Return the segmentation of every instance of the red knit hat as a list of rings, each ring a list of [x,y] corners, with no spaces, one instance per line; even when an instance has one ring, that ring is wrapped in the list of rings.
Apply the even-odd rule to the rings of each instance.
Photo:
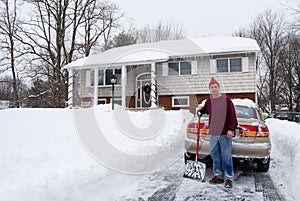
[[[217,80],[213,77],[211,77],[211,79],[209,83],[209,87],[213,84],[218,84],[216,85],[220,86]]]

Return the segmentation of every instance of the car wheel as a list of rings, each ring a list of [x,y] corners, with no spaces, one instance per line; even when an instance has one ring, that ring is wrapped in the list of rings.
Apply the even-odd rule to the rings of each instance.
[[[257,171],[260,172],[268,172],[270,163],[270,157],[269,157],[265,159],[258,159],[256,160],[257,166]]]

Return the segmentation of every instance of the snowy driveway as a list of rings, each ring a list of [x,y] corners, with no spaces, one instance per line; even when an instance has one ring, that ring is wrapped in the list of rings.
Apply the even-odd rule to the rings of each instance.
[[[139,176],[128,186],[121,190],[125,193],[114,200],[123,201],[141,201],[145,200],[152,201],[182,201],[205,200],[250,200],[248,201],[259,200],[271,201],[278,200],[286,200],[278,191],[275,187],[270,177],[269,173],[261,173],[253,172],[250,170],[246,171],[242,171],[240,166],[236,167],[234,181],[234,188],[229,190],[223,187],[224,184],[216,185],[212,185],[207,182],[212,175],[212,169],[207,167],[206,182],[200,182],[181,177],[184,170],[184,166],[182,160],[178,160],[176,163],[167,169],[143,176]]]

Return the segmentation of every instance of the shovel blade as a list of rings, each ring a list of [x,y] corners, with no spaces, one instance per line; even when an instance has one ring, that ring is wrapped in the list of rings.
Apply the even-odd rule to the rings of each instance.
[[[186,168],[183,177],[188,178],[194,179],[197,180],[204,181],[205,174],[206,170],[206,164],[199,161],[187,160],[186,164]]]

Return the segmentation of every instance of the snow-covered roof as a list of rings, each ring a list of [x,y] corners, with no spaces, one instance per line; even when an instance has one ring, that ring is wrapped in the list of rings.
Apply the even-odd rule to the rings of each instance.
[[[246,52],[257,52],[260,50],[256,41],[248,38],[234,37],[204,37],[206,38],[177,40],[167,41],[163,41],[152,43],[135,44],[111,49],[98,54],[79,59],[65,66],[65,68],[81,68],[97,66],[97,67],[106,66],[112,66],[141,64],[166,61],[171,58],[174,58],[190,56],[199,56],[207,54],[220,54]]]

